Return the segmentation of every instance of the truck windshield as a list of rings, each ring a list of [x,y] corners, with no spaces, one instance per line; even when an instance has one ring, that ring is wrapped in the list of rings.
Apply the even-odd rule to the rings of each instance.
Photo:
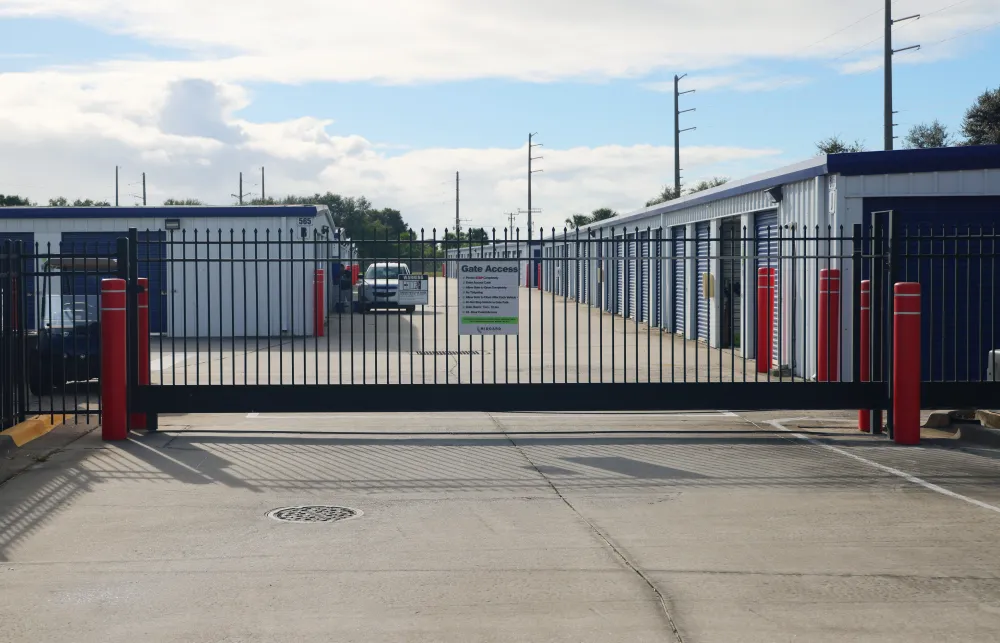
[[[84,325],[97,323],[99,319],[99,309],[97,296],[68,296],[50,295],[45,303],[44,317],[45,327],[50,328],[71,328]]]
[[[368,267],[365,274],[365,279],[394,279],[398,278],[400,274],[408,274],[407,270],[403,267],[398,265],[373,265]]]

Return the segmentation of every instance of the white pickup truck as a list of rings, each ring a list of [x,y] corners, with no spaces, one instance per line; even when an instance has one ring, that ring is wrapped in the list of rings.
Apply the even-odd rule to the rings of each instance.
[[[359,284],[358,291],[358,298],[359,306],[362,312],[368,312],[377,308],[387,308],[404,309],[408,312],[413,313],[416,307],[412,305],[404,306],[399,304],[398,283],[400,275],[410,275],[410,269],[406,263],[374,263],[367,268]]]

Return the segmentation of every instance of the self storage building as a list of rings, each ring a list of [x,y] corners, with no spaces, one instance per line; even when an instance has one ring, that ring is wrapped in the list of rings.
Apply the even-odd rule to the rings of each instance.
[[[0,208],[0,242],[21,242],[27,256],[25,269],[44,276],[51,256],[107,257],[115,254],[119,238],[126,237],[130,228],[138,229],[138,275],[149,279],[151,332],[177,337],[226,337],[252,335],[312,334],[315,321],[313,280],[316,268],[324,268],[328,283],[336,284],[339,268],[353,259],[353,246],[333,220],[327,206],[293,206],[31,207]],[[44,285],[46,296],[97,294],[102,274],[76,275],[74,280],[42,278],[28,280],[27,323],[34,328]],[[325,288],[328,309],[336,303],[337,288]]]
[[[820,270],[840,270],[839,356],[842,379],[850,379],[855,281],[853,252],[862,252],[862,277],[871,278],[871,257],[888,241],[890,216],[895,223],[896,251],[914,255],[894,267],[895,280],[919,281],[923,289],[923,349],[930,358],[924,361],[925,378],[982,379],[988,350],[1000,344],[1000,314],[995,314],[995,281],[999,269],[993,236],[1000,221],[1000,145],[827,155],[739,180],[576,230],[547,234],[542,241],[543,288],[642,324],[681,334],[715,348],[732,348],[738,355],[755,359],[758,346],[757,284],[760,268],[773,269],[772,367],[807,378],[816,377]],[[967,353],[974,357],[951,360],[952,353]],[[864,241],[855,244],[856,224]]]

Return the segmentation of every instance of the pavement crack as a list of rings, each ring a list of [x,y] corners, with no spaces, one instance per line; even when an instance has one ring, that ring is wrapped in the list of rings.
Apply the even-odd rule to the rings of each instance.
[[[652,592],[658,601],[663,615],[671,631],[675,643],[684,643],[684,639],[680,632],[668,606],[668,599],[647,574],[635,563],[594,523],[589,519],[567,499],[549,477],[543,473],[522,448],[509,434],[507,428],[494,416],[487,411],[487,416],[524,460],[546,483],[557,497],[591,530],[593,534],[603,542],[628,570],[635,574]]]

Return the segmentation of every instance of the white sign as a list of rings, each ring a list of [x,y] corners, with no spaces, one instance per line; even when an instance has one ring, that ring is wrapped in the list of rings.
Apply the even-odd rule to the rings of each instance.
[[[427,275],[414,275],[399,275],[397,291],[399,305],[404,306],[427,305],[429,297],[429,281]]]
[[[476,261],[472,262],[458,261],[459,301],[459,333],[465,335],[516,335],[518,331],[519,297],[519,270],[517,262],[505,261]]]

